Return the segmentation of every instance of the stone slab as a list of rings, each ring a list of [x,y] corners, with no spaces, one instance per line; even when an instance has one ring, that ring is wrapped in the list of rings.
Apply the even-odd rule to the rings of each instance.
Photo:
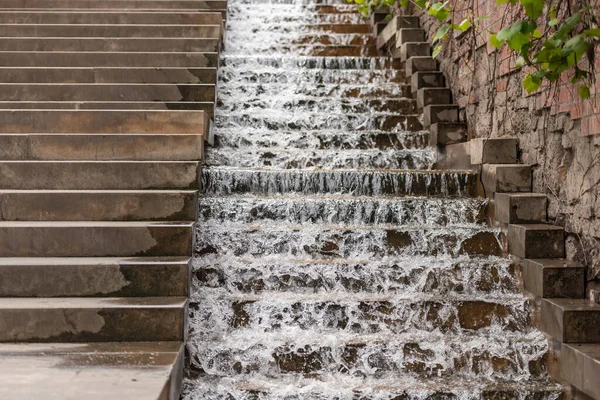
[[[30,68],[0,67],[0,74],[4,83],[134,83],[144,83],[148,84],[157,83],[176,83],[180,84],[191,83],[208,83],[215,84],[217,77],[217,69],[213,67],[190,68],[182,67],[159,68],[155,67],[138,67],[132,68],[106,67],[98,68],[94,67],[86,68],[54,67],[34,67]]]
[[[219,51],[221,43],[219,39],[213,38],[207,39],[199,38],[77,38],[0,38],[0,51],[15,52],[29,51],[34,52],[57,52],[79,52],[83,51],[92,52],[163,52],[167,53],[174,52],[199,52],[203,53]],[[3,75],[3,83],[6,81]]]
[[[186,335],[187,313],[187,297],[139,297],[137,298],[0,298],[0,341],[5,342],[27,341],[34,342],[87,342],[91,341],[106,342],[135,341],[183,341]]]
[[[443,88],[445,85],[445,80],[443,72],[433,71],[416,71],[411,77],[411,89],[412,93],[416,93],[419,89],[426,88]],[[435,103],[438,104],[450,104],[449,102],[447,103]]]
[[[209,123],[207,115],[202,111],[144,111],[122,110],[79,110],[75,111],[67,110],[0,110],[0,133],[10,134],[21,133],[83,134],[87,133],[102,134],[167,134],[207,134]]]
[[[560,368],[562,377],[577,388],[592,398],[596,399],[600,398],[600,345],[594,344],[564,344],[563,342],[561,349]]]
[[[565,256],[564,235],[564,231],[563,227],[546,224],[509,224],[507,236],[508,242],[508,249],[510,253],[518,257],[525,258],[562,258]]]
[[[125,161],[129,160],[142,161],[199,161],[203,159],[205,140],[202,135],[184,134],[97,134],[0,134],[0,160],[43,161]]]
[[[600,313],[600,305],[585,299],[542,299],[541,304],[541,329],[557,340],[564,343],[600,343]]]
[[[531,192],[532,182],[532,173],[530,165],[520,164],[484,164],[482,168],[482,181],[486,192],[486,196],[492,198],[495,193],[500,193]]]
[[[86,191],[24,190],[18,191],[0,190],[0,220],[5,221],[153,221],[195,221],[197,192],[192,190],[184,191],[171,190],[111,191],[98,190]]]
[[[193,222],[109,222],[99,221],[85,222],[79,221],[57,222],[37,222],[6,221],[0,223],[0,257],[126,257],[149,256],[191,256],[192,250]]]
[[[430,146],[444,146],[452,144],[465,142],[467,139],[467,127],[465,123],[436,123],[430,125]]]
[[[423,127],[427,128],[433,124],[442,123],[459,123],[459,109],[458,105],[448,104],[450,105],[436,105],[432,104],[424,107],[423,110]]]
[[[437,61],[428,55],[426,56],[418,56],[412,57],[407,60],[406,59],[405,68],[406,77],[409,78],[415,73],[421,71],[437,71],[438,69]]]
[[[397,31],[396,36],[396,48],[402,47],[402,44],[412,42],[425,42],[425,30],[418,28],[402,28]]]
[[[114,9],[118,10],[127,9],[145,10],[149,9],[156,10],[185,9],[190,10],[227,9],[227,0],[28,0],[25,2],[22,0],[3,0],[0,5],[0,9],[61,9]]]
[[[429,42],[416,43],[418,42],[410,42],[403,44],[392,53],[392,57],[396,58],[400,58],[402,62],[405,62],[412,57],[431,56],[431,48]]]
[[[112,11],[106,10],[98,11],[88,10],[84,12],[80,11],[38,11],[30,10],[14,11],[4,10],[0,15],[0,24],[88,24],[92,25],[115,24],[119,24],[132,25],[136,24],[151,25],[220,25],[223,19],[221,14],[217,12],[195,12],[191,11],[151,12]]]
[[[181,389],[181,377],[183,373],[184,347],[181,342],[146,342],[142,343],[36,343],[0,344],[0,398],[12,399],[80,400],[84,393],[86,399],[93,400],[120,399],[127,398],[141,400],[178,400]]]
[[[189,295],[190,269],[190,257],[180,257],[95,258],[0,258],[0,297],[75,297],[92,296],[115,297],[142,297],[185,296]]]
[[[74,68],[97,67],[126,67],[130,68],[141,67],[158,67],[162,68],[175,67],[216,67],[218,63],[218,53],[181,53],[167,52],[163,53],[123,52],[40,52],[9,52],[3,53],[4,57],[0,58],[0,67],[51,67]]]
[[[585,298],[585,267],[578,263],[563,259],[522,259],[521,264],[524,288],[529,292],[537,296],[545,298]]]
[[[198,189],[198,182],[199,162],[188,161],[41,161],[0,161],[0,189],[29,190],[39,189],[44,190],[131,190],[154,189]]]
[[[179,101],[188,102],[215,102],[215,85],[211,84],[0,84],[0,101],[30,101],[34,102],[57,101],[90,101],[101,102],[105,101],[148,102],[175,102]]]
[[[423,108],[428,105],[437,104],[452,104],[452,94],[450,88],[438,87],[423,87],[417,91],[417,108]],[[414,77],[417,73],[413,74]]]
[[[221,38],[223,29],[221,25],[165,25],[161,26],[153,25],[81,25],[74,24],[68,25],[19,24],[17,25],[0,24],[0,37],[122,37],[157,38],[180,37],[213,38]]]
[[[525,223],[531,223],[546,222],[547,218],[547,197],[545,194],[533,193],[495,193],[495,221],[506,224]]]
[[[518,160],[518,140],[515,138],[496,138],[490,139],[476,138],[471,141],[471,150],[472,164],[476,165],[485,164],[515,164]]]

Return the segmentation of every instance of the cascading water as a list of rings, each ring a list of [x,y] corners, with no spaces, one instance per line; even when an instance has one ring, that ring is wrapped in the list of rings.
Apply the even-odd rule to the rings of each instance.
[[[188,362],[183,398],[191,400],[310,399],[369,400],[454,399],[556,399],[562,389],[548,380],[545,370],[546,341],[542,334],[530,327],[530,303],[519,291],[513,265],[502,256],[497,230],[484,225],[485,200],[467,197],[473,178],[468,172],[432,170],[434,156],[403,75],[395,60],[369,56],[376,53],[368,29],[350,6],[298,0],[230,0],[225,50],[221,60],[215,127],[216,146],[207,149],[193,269]]]

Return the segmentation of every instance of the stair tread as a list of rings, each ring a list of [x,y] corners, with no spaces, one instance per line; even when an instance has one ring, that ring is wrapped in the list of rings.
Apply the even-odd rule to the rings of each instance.
[[[190,227],[194,226],[195,222],[181,221],[183,222],[175,221],[0,221],[0,228],[22,228],[26,227],[39,228],[74,228],[97,227],[115,228],[120,227],[128,228],[129,227],[137,228],[146,227],[166,227],[181,226]]]
[[[0,267],[5,266],[40,266],[47,267],[63,265],[103,265],[126,264],[130,265],[138,264],[147,265],[158,264],[162,265],[167,264],[179,265],[188,263],[191,257],[0,257]]]
[[[4,298],[0,298],[0,310],[24,310],[31,309],[36,310],[59,309],[91,309],[106,308],[117,309],[140,308],[181,308],[185,306],[187,302],[187,297],[173,297],[142,297],[130,298],[124,297],[118,298],[72,297],[34,298],[22,298],[18,297]]]

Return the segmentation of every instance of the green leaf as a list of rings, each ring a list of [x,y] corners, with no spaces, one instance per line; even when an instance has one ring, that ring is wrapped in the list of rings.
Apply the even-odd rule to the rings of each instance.
[[[489,43],[494,47],[499,48],[503,45],[505,41],[504,40],[500,40],[497,38],[497,34],[493,34],[490,36]]]
[[[583,86],[579,86],[578,91],[579,97],[582,99],[588,99],[590,96],[590,90],[588,86],[582,85]]]
[[[525,63],[525,59],[522,57],[518,57],[516,61],[514,66],[515,68],[519,68],[523,66]]]
[[[575,13],[564,21],[563,23],[557,31],[553,36],[556,39],[564,41],[569,33],[574,29],[575,25],[579,22],[580,18],[580,13]]]
[[[442,46],[441,45],[437,45],[439,46],[434,47],[432,55],[432,59],[433,57],[434,59],[440,54],[442,50]]]
[[[526,14],[530,19],[534,21],[540,16],[543,11],[544,5],[544,0],[520,0],[520,4],[521,3],[525,9]]]
[[[540,38],[542,36],[542,32],[538,29],[535,29],[532,34],[532,37],[538,39],[536,38]]]
[[[508,40],[515,35],[521,32],[524,26],[524,22],[523,21],[519,21],[508,27],[504,27],[499,33],[498,31],[497,38],[499,40]]]
[[[585,41],[581,35],[576,35],[565,43],[563,47],[563,55],[570,56],[570,53],[574,54],[574,62],[577,62],[587,49],[589,45],[589,43]]]
[[[514,50],[519,51],[525,45],[529,43],[529,36],[521,33],[517,33],[517,34],[513,36],[508,39],[508,43],[511,50]]]
[[[471,25],[471,23],[469,19],[464,19],[458,26],[458,30],[463,31],[463,32],[467,30]]]
[[[442,25],[438,30],[432,40],[432,44],[434,44],[438,41],[443,39],[446,35],[450,28],[450,26],[448,25]]]
[[[427,0],[414,0],[414,4],[418,7],[422,9],[426,8],[427,4]]]
[[[535,78],[533,74],[528,74],[523,81],[523,86],[525,90],[529,93],[531,93],[538,89],[542,81],[536,78]]]
[[[547,24],[551,27],[555,26],[556,25],[560,22],[557,18],[552,18],[554,19],[551,19],[549,23]]]
[[[443,3],[441,2],[437,2],[431,5],[431,6],[428,11],[429,15],[433,16],[441,22],[443,22],[447,19],[450,14],[451,10],[447,7],[448,1],[447,1]]]
[[[583,34],[587,37],[595,37],[600,38],[600,28],[596,28],[594,29],[589,29],[585,31],[584,32]]]
[[[401,7],[406,8],[408,7],[409,3],[409,1],[407,0],[399,0],[399,3]]]

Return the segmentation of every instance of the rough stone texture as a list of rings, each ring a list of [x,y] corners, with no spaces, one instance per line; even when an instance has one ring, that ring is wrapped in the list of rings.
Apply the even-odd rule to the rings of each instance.
[[[531,192],[531,166],[519,164],[484,164],[482,170],[482,180],[487,196],[492,198],[494,193],[513,192]]]
[[[562,259],[525,259],[521,261],[522,277],[525,290],[537,296],[547,298],[585,298],[585,267],[577,263]]]
[[[517,139],[513,138],[487,139],[475,138],[470,141],[471,145],[471,163],[476,165],[485,164],[514,164],[518,162],[518,143]]]
[[[547,218],[547,196],[543,194],[533,193],[495,193],[495,221],[507,224],[546,222]]]
[[[512,254],[522,258],[560,258],[564,257],[564,232],[562,227],[545,224],[509,224],[507,237],[508,241],[508,251]]]
[[[542,299],[541,304],[541,329],[555,339],[564,343],[600,343],[600,331],[597,326],[600,326],[600,305],[596,304],[585,299]]]
[[[565,227],[567,235],[567,257],[578,261],[588,266],[588,280],[600,275],[600,135],[591,135],[593,127],[600,130],[600,116],[581,116],[591,103],[582,108],[582,103],[577,101],[576,87],[569,85],[565,88],[575,90],[555,90],[555,86],[529,95],[522,88],[523,71],[519,69],[511,71],[509,67],[515,60],[504,52],[497,52],[480,40],[473,44],[473,35],[463,35],[453,46],[445,45],[442,53],[437,58],[452,90],[455,102],[460,105],[461,120],[465,116],[469,126],[469,138],[516,137],[519,141],[522,161],[533,166],[533,191],[549,195],[549,217],[552,221]],[[421,26],[432,38],[440,25],[436,19],[419,11],[413,10],[421,19]],[[504,9],[489,2],[490,7],[479,7],[482,16],[494,12],[501,19]],[[459,23],[465,17],[458,12],[451,23]],[[596,73],[600,71],[598,57],[596,57]],[[508,16],[507,25],[513,22]]]
[[[561,375],[577,388],[581,390],[587,395],[595,399],[600,398],[600,345],[590,344],[563,344],[561,350]]]

